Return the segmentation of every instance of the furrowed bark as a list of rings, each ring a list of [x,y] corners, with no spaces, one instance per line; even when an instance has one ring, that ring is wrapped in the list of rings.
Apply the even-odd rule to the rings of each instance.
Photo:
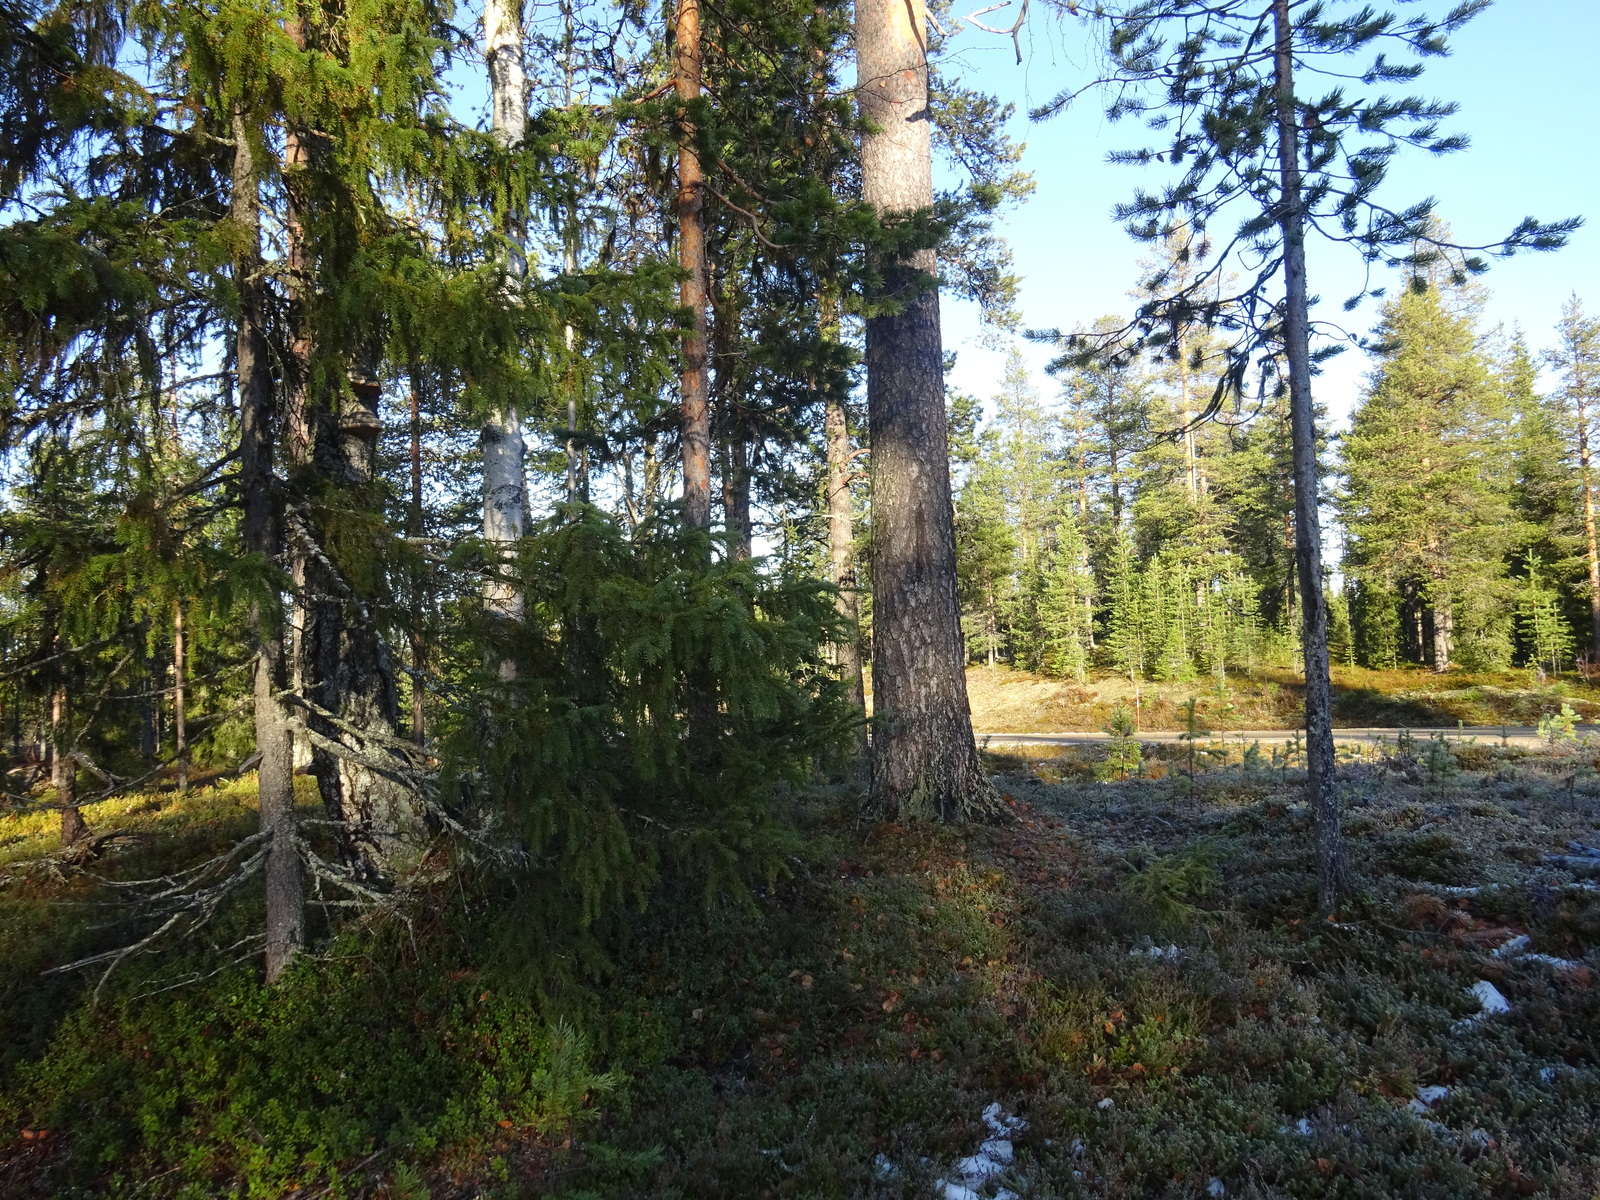
[[[1308,799],[1316,820],[1318,843],[1318,911],[1327,916],[1337,911],[1348,891],[1348,871],[1341,831],[1334,745],[1331,730],[1331,683],[1321,559],[1317,435],[1310,383],[1309,316],[1297,116],[1294,94],[1292,39],[1288,0],[1272,0],[1275,28],[1276,112],[1281,191],[1279,224],[1283,236],[1286,291],[1284,318],[1284,352],[1288,363],[1295,495],[1295,546],[1302,609]]]
[[[931,248],[881,265],[883,289],[877,300],[892,299],[901,309],[868,318],[866,333],[873,525],[872,568],[874,607],[873,665],[875,724],[873,781],[868,804],[870,815],[890,821],[924,818],[952,821],[988,817],[1000,811],[1000,801],[980,769],[967,700],[956,584],[953,507],[951,502],[938,291],[929,281],[937,268]],[[925,7],[921,0],[859,0],[856,8],[857,96],[867,128],[862,139],[863,196],[882,216],[929,210],[933,202]]]
[[[695,128],[686,121],[680,136],[676,206],[679,243],[679,265],[685,275],[680,287],[680,303],[689,316],[683,339],[683,359],[680,381],[684,507],[686,524],[695,528],[709,528],[711,505],[711,448],[706,308],[708,284],[704,221],[704,172],[694,142]],[[686,105],[698,99],[703,91],[699,0],[678,0],[673,22],[674,50],[674,78],[677,98]]]
[[[393,758],[398,726],[398,692],[393,665],[365,598],[355,593],[322,549],[307,558],[307,584],[310,594],[305,633],[305,699],[338,720],[339,724],[313,710],[306,717],[307,727],[347,753],[319,744],[313,749],[312,764],[326,811],[340,824],[341,851],[357,879],[369,883],[388,881],[420,845],[425,832],[415,796],[395,775],[368,764]],[[372,485],[381,424],[378,411],[381,386],[376,376],[364,370],[350,371],[351,395],[335,412],[319,411],[313,465],[324,483],[359,505],[373,504]]]
[[[242,501],[242,539],[245,552],[273,562],[281,550],[281,531],[274,502],[272,472],[274,396],[272,372],[263,324],[258,183],[249,134],[243,115],[233,118],[235,149],[232,185],[232,219],[241,227],[245,249],[234,267],[241,307],[236,337],[236,373],[240,422],[240,486]],[[304,945],[304,919],[301,865],[294,843],[293,749],[278,694],[284,680],[282,607],[274,591],[252,602],[247,615],[255,654],[253,670],[254,721],[257,749],[261,757],[258,772],[260,830],[273,836],[264,866],[266,901],[266,975],[269,983],[277,979]]]

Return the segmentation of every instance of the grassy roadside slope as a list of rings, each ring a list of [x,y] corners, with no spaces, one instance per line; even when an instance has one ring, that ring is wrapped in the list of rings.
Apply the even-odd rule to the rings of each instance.
[[[1455,727],[1458,721],[1468,725],[1532,725],[1567,702],[1584,722],[1600,718],[1600,688],[1572,676],[1541,684],[1524,671],[1476,674],[1452,671],[1443,675],[1420,669],[1381,671],[1337,666],[1333,671],[1336,727]],[[1125,679],[1108,675],[1082,685],[1003,667],[973,667],[966,674],[975,727],[979,733],[1099,732],[1117,705],[1134,706],[1136,689]],[[1230,676],[1223,691],[1210,679],[1139,684],[1140,727],[1149,730],[1182,730],[1182,704],[1191,697],[1198,698],[1201,717],[1213,730],[1291,728],[1303,721],[1301,682],[1292,670],[1261,669],[1248,676]]]

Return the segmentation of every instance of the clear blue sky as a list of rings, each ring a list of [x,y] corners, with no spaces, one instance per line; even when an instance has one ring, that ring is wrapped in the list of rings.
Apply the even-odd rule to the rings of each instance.
[[[1600,304],[1600,0],[1501,0],[1457,35],[1450,58],[1432,61],[1412,90],[1461,105],[1448,127],[1470,135],[1471,148],[1443,158],[1404,153],[1394,165],[1382,195],[1392,207],[1435,195],[1443,217],[1463,241],[1491,241],[1507,233],[1525,214],[1547,219],[1581,214],[1590,220],[1564,250],[1497,261],[1482,281],[1488,290],[1487,321],[1521,324],[1535,350],[1547,346],[1562,303],[1575,288],[1593,312]],[[1024,63],[1016,66],[1010,40],[967,28],[955,41],[947,70],[1017,106],[1012,135],[1028,143],[1024,165],[1036,175],[1038,191],[1004,226],[1022,273],[1021,311],[1026,326],[1070,328],[1109,312],[1125,312],[1142,250],[1112,220],[1111,209],[1144,178],[1155,185],[1162,171],[1106,164],[1107,150],[1140,142],[1138,125],[1109,123],[1092,95],[1067,114],[1044,123],[1029,123],[1026,110],[1090,74],[1084,27],[1059,20],[1035,2],[1023,45]],[[977,317],[969,305],[945,302],[946,348],[959,351],[955,385],[986,399],[997,390],[1003,353],[979,345]],[[1324,298],[1319,314],[1364,329],[1373,322],[1372,305],[1346,316],[1339,304],[1359,288],[1360,266],[1349,249],[1331,246],[1310,258],[1312,290]],[[1367,362],[1353,350],[1332,361],[1317,391],[1340,424],[1356,399]],[[1048,353],[1029,346],[1029,362],[1041,369]],[[1036,379],[1047,398],[1056,390],[1040,369]],[[1005,10],[980,18],[999,24]]]

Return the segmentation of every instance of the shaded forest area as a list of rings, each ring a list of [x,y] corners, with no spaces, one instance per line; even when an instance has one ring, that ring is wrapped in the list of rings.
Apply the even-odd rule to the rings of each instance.
[[[1300,0],[1173,0],[1021,10],[1008,30],[918,4],[450,2],[0,0],[0,730],[8,757],[0,833],[0,1196],[524,1196],[1589,1195],[1600,1181],[1594,1017],[1596,770],[1580,733],[1600,627],[1591,452],[1600,328],[1574,297],[1549,352],[1478,319],[1488,258],[1560,247],[1581,221],[1529,219],[1492,244],[1460,244],[1433,206],[1377,198],[1393,153],[1461,151],[1450,104],[1402,94],[1481,2],[1437,16]],[[1025,19],[1060,22],[1101,64],[1030,116],[1103,100],[1146,147],[1116,157],[1169,175],[1115,214],[1148,251],[1130,312],[1079,330],[1023,330],[1003,217],[1034,190],[1005,107],[957,75],[959,38],[1016,35]],[[1333,440],[1313,395],[1320,358],[1304,244],[1326,236],[1372,267],[1374,369],[1348,435]],[[973,732],[1000,677],[1042,680],[1110,733],[1110,744],[1057,755],[988,752]],[[995,398],[949,390],[939,303],[975,301],[993,335],[1052,346],[1050,403],[1015,359]],[[1540,751],[1412,738],[1367,751],[1335,747],[1334,722],[1483,712],[1540,719]],[[1251,715],[1304,727],[1290,751],[1236,755],[1209,737]],[[1137,736],[1159,722],[1187,730],[1178,753]]]

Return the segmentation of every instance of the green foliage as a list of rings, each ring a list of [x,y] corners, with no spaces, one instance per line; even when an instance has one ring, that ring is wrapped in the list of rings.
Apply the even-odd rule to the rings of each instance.
[[[1387,304],[1378,334],[1386,350],[1343,446],[1346,486],[1342,514],[1350,538],[1345,567],[1371,608],[1382,596],[1399,602],[1403,626],[1419,627],[1425,613],[1434,632],[1430,644],[1408,647],[1414,662],[1445,654],[1436,670],[1455,660],[1472,670],[1509,665],[1511,649],[1506,561],[1513,544],[1506,457],[1498,450],[1504,401],[1473,329],[1471,297],[1446,295],[1423,285]],[[1371,650],[1386,657],[1393,624],[1369,611]]]
[[[1457,758],[1449,742],[1443,735],[1436,734],[1428,739],[1423,757],[1423,763],[1429,774],[1430,779],[1436,783],[1459,774]]]
[[[1199,698],[1189,697],[1182,706],[1185,727],[1179,738],[1186,745],[1188,764],[1188,773],[1191,780],[1195,777],[1196,766],[1197,744],[1200,740],[1211,737],[1211,731],[1203,726],[1198,712]]]
[[[1577,714],[1564,700],[1559,711],[1545,714],[1538,722],[1537,735],[1553,746],[1559,743],[1571,743],[1577,740],[1576,726]]]
[[[1405,879],[1448,885],[1457,885],[1466,882],[1472,867],[1470,856],[1458,839],[1442,830],[1391,835],[1383,841],[1378,853],[1379,861],[1385,869]]]
[[[1139,771],[1143,763],[1142,747],[1136,736],[1134,714],[1127,707],[1119,705],[1114,709],[1104,730],[1111,739],[1106,748],[1106,757],[1095,766],[1095,777],[1102,781],[1123,781]]]
[[[114,1194],[136,1191],[160,1163],[168,1192],[222,1178],[242,1181],[245,1197],[270,1197],[300,1186],[346,1187],[351,1165],[397,1153],[424,1161],[448,1147],[469,1147],[503,1126],[533,1133],[571,1130],[596,1120],[598,1102],[622,1084],[620,1075],[595,1069],[588,1040],[570,1024],[548,1022],[528,995],[483,982],[474,971],[418,971],[401,952],[405,932],[393,928],[378,936],[360,935],[337,942],[330,962],[308,962],[276,987],[267,988],[250,972],[231,970],[196,989],[145,994],[116,991],[97,1007],[83,1002],[62,1022],[48,1051],[21,1073],[20,1090],[4,1101],[8,1121],[73,1133],[67,1178],[108,1188]]]
[[[852,720],[843,689],[822,655],[836,623],[830,588],[813,582],[768,578],[749,561],[712,560],[707,536],[665,522],[641,528],[631,541],[599,510],[577,506],[537,530],[522,545],[517,567],[531,618],[519,626],[485,631],[496,651],[490,661],[514,663],[515,678],[497,685],[484,679],[475,698],[452,715],[439,747],[444,766],[441,792],[464,810],[508,818],[518,838],[518,869],[509,877],[524,919],[516,949],[519,961],[554,972],[591,925],[629,903],[642,903],[663,878],[695,879],[710,899],[783,871],[793,838],[771,807],[776,790],[808,779],[818,760],[839,746]]]
[[[1526,576],[1518,595],[1517,614],[1521,634],[1528,647],[1531,661],[1558,674],[1564,662],[1570,661],[1576,643],[1571,624],[1563,610],[1560,594],[1541,577],[1541,564],[1537,553],[1530,553],[1526,561]]]
[[[1150,918],[1163,927],[1181,924],[1193,918],[1199,911],[1192,902],[1209,894],[1220,881],[1216,865],[1217,850],[1214,844],[1201,841],[1172,854],[1161,856],[1142,854],[1127,863],[1131,871],[1121,884],[1122,893],[1143,908]]]

